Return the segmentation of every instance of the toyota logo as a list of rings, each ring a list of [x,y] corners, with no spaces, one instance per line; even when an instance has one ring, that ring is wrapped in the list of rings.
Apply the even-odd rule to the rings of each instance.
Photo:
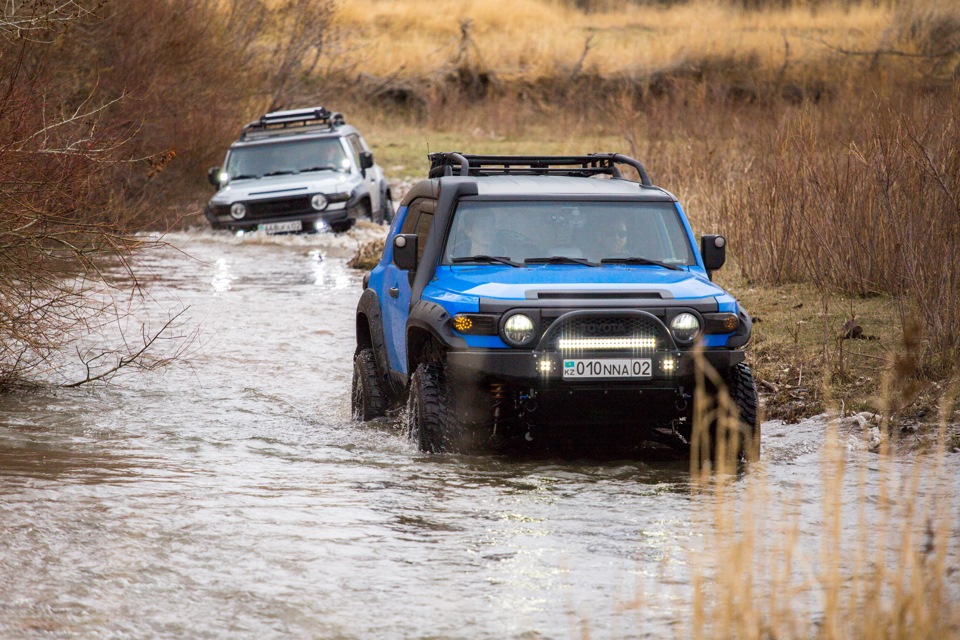
[[[626,334],[626,327],[625,323],[621,321],[602,320],[600,321],[593,321],[586,324],[583,328],[584,334],[590,336],[620,336]]]

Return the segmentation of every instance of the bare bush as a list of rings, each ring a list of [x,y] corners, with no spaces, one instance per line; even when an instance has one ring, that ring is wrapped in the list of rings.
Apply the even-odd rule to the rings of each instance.
[[[957,88],[947,94],[893,102],[874,99],[874,107],[852,98],[830,110],[805,110],[785,118],[779,131],[769,139],[768,153],[759,155],[741,189],[732,191],[722,204],[726,215],[740,221],[731,228],[746,277],[771,284],[810,280],[823,290],[852,292],[859,295],[890,294],[906,302],[902,315],[921,314],[927,339],[927,363],[948,368],[960,347],[960,258],[960,103]],[[848,115],[868,113],[866,117]]]
[[[302,94],[305,82],[315,71],[324,52],[335,7],[329,0],[284,0],[275,3],[270,12],[271,19],[270,23],[273,45],[270,60],[267,65],[267,86],[272,92],[269,109],[294,107],[293,101],[298,94]]]
[[[918,53],[930,56],[948,56],[960,52],[960,9],[955,2],[948,0],[916,0],[912,2],[902,2],[898,4],[894,19],[887,35],[901,45],[913,46]]]
[[[161,242],[136,233],[145,228],[167,228],[179,214],[167,214],[172,198],[194,198],[208,163],[214,163],[249,114],[287,97],[316,66],[334,8],[330,0],[292,0],[268,5],[262,0],[171,0],[103,3],[97,0],[15,0],[4,4],[0,14],[0,387],[44,373],[67,343],[127,314],[140,288],[130,257]],[[146,333],[125,351],[82,354],[88,381],[105,378],[118,368],[146,366],[155,347],[157,333]],[[131,291],[109,294],[121,286],[107,273],[119,266]],[[169,322],[157,331],[171,333]]]

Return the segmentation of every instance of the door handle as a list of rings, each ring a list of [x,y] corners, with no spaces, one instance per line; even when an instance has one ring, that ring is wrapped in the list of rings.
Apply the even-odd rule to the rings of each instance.
[[[399,288],[397,287],[391,287],[388,291],[391,297],[396,298],[398,298],[399,294]]]

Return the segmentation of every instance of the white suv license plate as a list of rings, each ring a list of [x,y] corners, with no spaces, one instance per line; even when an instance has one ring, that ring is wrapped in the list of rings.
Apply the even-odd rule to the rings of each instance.
[[[564,359],[562,379],[614,378],[643,379],[652,378],[652,360],[648,358],[641,359]]]
[[[257,229],[268,234],[302,231],[302,222],[299,220],[284,222],[259,224]]]

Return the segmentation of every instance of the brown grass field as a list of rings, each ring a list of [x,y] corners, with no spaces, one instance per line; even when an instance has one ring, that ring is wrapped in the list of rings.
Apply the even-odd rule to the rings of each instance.
[[[831,56],[831,47],[870,50],[885,45],[894,10],[889,6],[828,4],[814,12],[802,6],[775,11],[746,12],[727,3],[700,0],[667,8],[627,3],[604,3],[607,9],[589,13],[577,10],[572,3],[547,0],[462,0],[444,3],[441,10],[430,0],[352,0],[341,5],[334,24],[343,30],[342,48],[359,54],[364,70],[379,77],[423,78],[432,76],[459,55],[507,80],[564,77],[578,71],[608,77],[638,78],[708,60],[734,59],[758,62],[758,72],[774,72],[782,66],[786,55],[792,62],[815,70]],[[461,28],[468,24],[470,42],[465,44]]]

